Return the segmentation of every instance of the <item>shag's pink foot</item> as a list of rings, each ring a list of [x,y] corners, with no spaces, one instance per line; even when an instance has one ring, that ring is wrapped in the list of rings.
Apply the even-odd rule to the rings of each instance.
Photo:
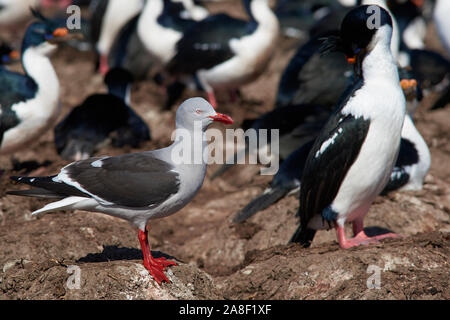
[[[377,239],[371,238],[367,236],[364,232],[365,231],[362,231],[352,238],[348,239],[345,238],[345,235],[343,238],[338,236],[339,240],[340,247],[343,249],[347,249],[353,247],[355,247],[361,245],[367,245],[370,243],[375,243],[379,242]]]
[[[109,69],[108,61],[108,57],[104,55],[100,55],[99,66],[99,71],[102,75],[106,75],[108,73]]]
[[[217,102],[215,96],[213,92],[208,92],[208,100],[210,104],[211,104],[214,109],[217,109]]]
[[[336,228],[339,244],[342,249],[346,249],[357,246],[362,245],[368,245],[371,243],[378,243],[380,239],[391,238],[396,238],[401,236],[393,233],[388,233],[372,237],[368,237],[363,230],[359,231],[353,238],[348,239],[346,238],[344,228],[338,225]],[[354,232],[360,228],[354,226]]]
[[[388,238],[402,238],[403,236],[399,234],[391,233],[387,233],[383,234],[372,237],[370,238],[373,238],[377,240],[380,240]]]
[[[142,250],[143,254],[143,261],[144,267],[148,270],[151,275],[157,282],[159,285],[163,281],[170,283],[169,279],[164,274],[165,269],[169,266],[176,265],[176,263],[172,261],[167,260],[163,257],[158,258],[154,258],[151,253],[148,241],[148,233],[147,228],[145,231],[139,230],[138,238],[141,245]]]

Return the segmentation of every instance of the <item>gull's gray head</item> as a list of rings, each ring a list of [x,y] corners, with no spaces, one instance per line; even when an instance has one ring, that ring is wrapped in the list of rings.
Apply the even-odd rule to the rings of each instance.
[[[204,132],[210,124],[215,121],[222,122],[226,124],[232,124],[233,122],[232,118],[226,115],[218,113],[215,111],[211,104],[204,99],[199,97],[196,97],[185,100],[180,106],[177,111],[176,116],[176,128],[184,128],[189,130],[193,130],[197,124]]]

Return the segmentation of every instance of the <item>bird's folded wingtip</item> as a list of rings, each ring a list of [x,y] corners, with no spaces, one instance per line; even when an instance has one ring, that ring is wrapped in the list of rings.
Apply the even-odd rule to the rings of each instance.
[[[320,46],[319,51],[322,56],[333,52],[343,51],[342,41],[340,37],[335,35],[329,35],[331,36],[319,38],[320,41],[322,41],[322,45]]]

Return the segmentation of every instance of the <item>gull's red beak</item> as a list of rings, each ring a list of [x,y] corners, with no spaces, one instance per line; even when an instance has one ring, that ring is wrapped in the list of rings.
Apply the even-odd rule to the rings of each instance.
[[[208,116],[215,121],[222,122],[226,124],[233,124],[234,121],[233,120],[230,116],[224,114],[218,113],[217,114],[213,116]]]

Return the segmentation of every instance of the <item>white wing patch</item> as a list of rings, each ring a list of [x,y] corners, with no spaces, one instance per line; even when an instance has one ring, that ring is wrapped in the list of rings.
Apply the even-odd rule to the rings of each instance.
[[[332,137],[323,142],[319,150],[316,152],[315,157],[316,158],[318,158],[330,145],[334,144],[336,137],[343,132],[343,128],[339,128],[337,132],[334,133]]]
[[[96,200],[103,205],[113,205],[113,203],[105,200],[101,198],[96,195],[91,193],[83,188],[78,182],[71,179],[65,171],[65,167],[64,167],[57,176],[52,179],[55,182],[65,183],[66,184],[74,187],[83,192],[87,194]]]
[[[97,160],[91,163],[92,168],[93,167],[96,167],[101,168],[103,163],[102,160],[103,159],[98,159],[100,160]]]

